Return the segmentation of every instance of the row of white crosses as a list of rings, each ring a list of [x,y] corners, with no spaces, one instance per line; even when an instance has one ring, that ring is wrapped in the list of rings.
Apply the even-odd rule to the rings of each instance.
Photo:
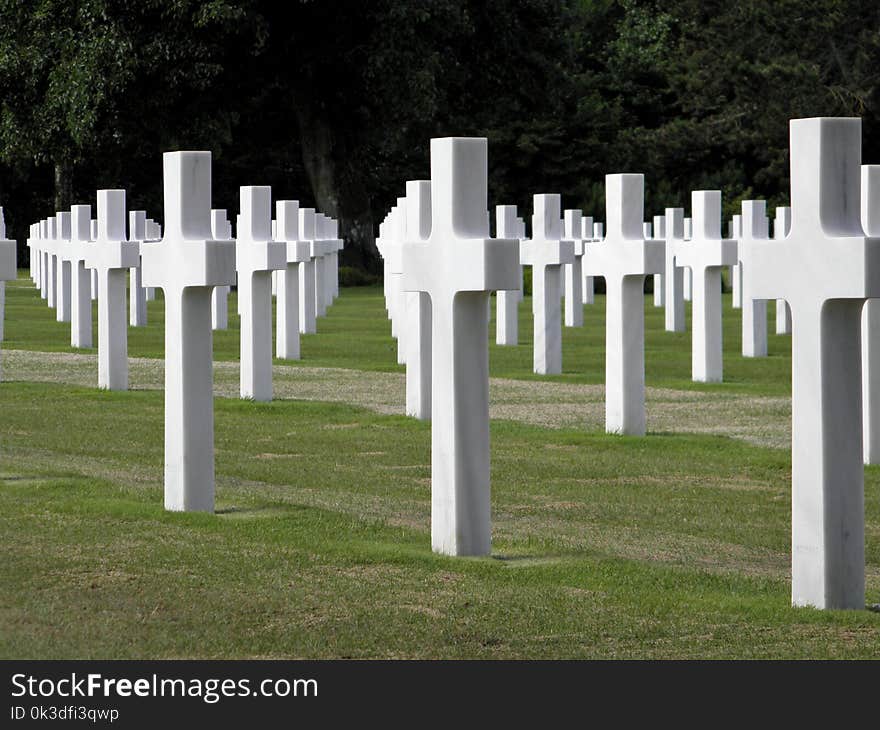
[[[141,210],[129,212],[128,238],[125,233],[125,190],[102,190],[98,192],[97,220],[90,221],[91,207],[79,205],[32,226],[28,242],[32,255],[32,276],[50,305],[55,307],[57,321],[71,321],[71,346],[92,347],[91,298],[98,298],[98,386],[118,391],[128,388],[127,329],[125,318],[126,268],[130,271],[128,325],[146,326],[146,300],[155,296],[153,287],[143,287],[140,254],[142,243],[161,238],[161,228]],[[285,242],[274,243],[268,236],[270,193],[268,189],[242,188],[243,224],[238,269],[242,307],[241,397],[262,400],[271,399],[271,301],[262,297],[262,273],[285,268]],[[315,235],[315,212],[310,209],[299,210],[296,201],[279,201],[278,208],[284,229],[298,261],[314,262],[318,256],[329,260],[317,281],[313,268],[303,289],[310,293],[308,300],[288,302],[287,291],[297,296],[297,286],[285,286],[279,313],[278,355],[287,358],[299,358],[300,308],[312,313],[312,332],[315,310],[321,303],[325,308],[337,291],[327,273],[339,271],[332,259],[341,247],[341,240],[328,238],[335,233],[335,223],[317,213],[323,234]],[[217,286],[212,297],[212,328],[221,329],[227,327],[227,299],[230,286]],[[231,229],[224,210],[211,210],[212,235],[218,240],[231,240]],[[273,256],[271,267],[261,267],[257,244],[263,240]],[[255,221],[254,205],[261,205],[259,226]],[[255,276],[259,281],[256,296],[250,283]],[[89,269],[93,272],[97,287],[90,282]]]

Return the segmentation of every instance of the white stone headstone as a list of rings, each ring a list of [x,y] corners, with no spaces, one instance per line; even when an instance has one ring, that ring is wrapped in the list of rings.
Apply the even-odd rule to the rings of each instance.
[[[70,241],[70,211],[57,212],[55,217],[56,223],[56,238],[54,242],[54,252],[56,260],[56,322],[70,322],[71,302],[71,274]]]
[[[691,301],[692,299],[693,277],[692,272],[688,269],[684,269],[683,274],[683,297],[685,301]],[[691,240],[692,236],[692,218],[684,218],[684,240]]]
[[[561,200],[558,194],[538,194],[533,197],[532,238],[521,242],[520,255],[522,265],[532,266],[532,305],[534,328],[533,371],[539,374],[557,374],[562,373],[561,266],[574,261],[574,242],[562,239]]]
[[[505,291],[499,290],[496,295],[496,345],[514,346],[518,344],[518,305],[521,298],[521,282],[520,287],[514,290]],[[496,238],[509,239],[519,238],[519,222],[517,218],[517,208],[513,205],[497,205],[496,210]]]
[[[299,208],[298,240],[306,242],[310,249],[310,260],[302,262],[299,268],[300,324],[300,334],[316,334],[315,281],[315,264],[313,246],[316,234],[315,227],[315,210],[311,208]]]
[[[143,243],[142,248],[143,283],[147,286],[163,288],[165,304],[165,508],[174,511],[214,511],[214,446],[211,301],[212,287],[235,282],[235,242],[211,240],[211,152],[172,152],[163,154],[165,217],[165,238],[161,241]]]
[[[693,235],[690,241],[673,239],[670,244],[675,247],[674,258],[677,263],[689,269],[693,273],[692,340],[692,379],[697,382],[721,382],[723,377],[721,273],[722,267],[731,265],[737,260],[736,241],[721,238],[721,191],[693,191],[692,196]]]
[[[653,278],[653,299],[655,307],[665,307],[665,269],[663,274],[655,274]],[[666,241],[665,230],[665,216],[653,216],[652,238]]]
[[[224,330],[228,328],[228,299],[231,289],[228,285],[215,286],[212,295],[212,330]],[[211,224],[212,236],[214,240],[233,240],[231,226],[228,220],[226,209],[211,209]]]
[[[406,414],[427,421],[431,416],[431,379],[432,320],[430,296],[424,292],[404,292],[407,299],[405,307],[407,320],[406,327]],[[407,181],[406,188],[406,225],[404,245],[417,245],[429,240],[431,232],[431,181]]]
[[[271,188],[267,186],[245,186],[240,188],[240,222],[235,243],[238,284],[239,309],[241,316],[240,343],[240,397],[259,401],[272,400],[272,324],[271,271],[286,268],[286,244],[271,240]]]
[[[776,299],[776,316],[775,318],[777,335],[791,335],[791,313],[790,308],[784,299]],[[776,216],[774,222],[773,234],[774,238],[779,240],[786,238],[790,230],[791,222],[791,211],[790,207],[781,206],[776,208]]]
[[[864,464],[873,465],[880,463],[880,299],[873,298],[866,301],[863,307],[861,324],[862,330],[862,380]],[[861,217],[862,227],[867,236],[880,237],[880,165],[863,165],[861,169]]]
[[[664,220],[665,242],[665,274],[664,278],[665,290],[665,330],[671,332],[684,332],[686,327],[685,319],[684,292],[685,271],[676,260],[675,253],[680,242],[685,241],[684,220],[684,208],[666,208]]]
[[[129,326],[147,326],[147,308],[146,291],[142,284],[142,272],[139,260],[137,266],[131,267],[129,277]],[[137,246],[138,252],[138,260],[140,256],[140,245],[146,238],[146,211],[129,211],[129,241]]]
[[[89,250],[92,245],[90,238],[91,205],[73,205],[71,211],[71,346],[78,348],[91,348],[93,344],[93,328],[91,294],[91,271],[85,266],[89,256]]]
[[[581,267],[583,276],[582,297],[583,304],[594,304],[595,291],[594,278],[588,275],[583,272],[583,260]],[[581,216],[581,233],[580,237],[585,248],[593,242],[593,218],[589,216]]]
[[[765,222],[749,208],[742,241],[743,299],[785,298],[792,310],[792,601],[794,605],[831,609],[864,609],[865,601],[864,479],[862,434],[861,333],[861,309],[866,298],[880,298],[880,240],[866,237],[860,219],[861,120],[840,118],[792,119],[790,160],[792,223],[789,235],[780,241],[762,238]],[[861,208],[874,211],[876,205],[868,204]]]
[[[6,238],[6,228],[4,212],[2,207],[0,207],[0,281],[5,285],[5,281],[15,280],[17,277],[17,245],[15,241]],[[5,315],[5,305],[0,310],[0,325]],[[0,371],[0,380],[2,380],[2,371]]]
[[[126,306],[126,270],[138,264],[138,245],[127,240],[126,231],[126,195],[124,190],[99,190],[97,194],[97,217],[98,223],[97,240],[87,248],[88,256],[86,265],[98,273],[98,384],[100,388],[115,390],[126,390],[128,386],[127,335]]]
[[[742,292],[741,265],[738,263],[730,268],[731,278],[732,306],[735,310],[741,308],[742,304]],[[743,227],[741,214],[734,214],[731,220],[731,238],[737,241],[742,237]]]
[[[285,200],[276,202],[276,228],[279,241],[285,245],[286,265],[279,273],[276,298],[276,357],[283,359],[299,360],[301,356],[300,337],[300,297],[299,288],[301,279],[300,267],[311,260],[310,246],[308,242],[299,240],[299,201]]]
[[[564,211],[563,226],[563,239],[572,241],[574,248],[573,252],[574,256],[572,263],[563,264],[565,301],[564,318],[564,324],[568,327],[580,327],[584,325],[582,256],[584,251],[584,242],[582,236],[582,211],[574,209]]]
[[[487,555],[490,550],[490,504],[488,388],[488,298],[491,291],[515,289],[520,277],[519,240],[489,239],[486,216],[488,187],[487,142],[485,138],[448,138],[431,140],[432,226],[428,241],[404,246],[404,290],[429,293],[432,306],[432,545],[436,552],[452,555]]]
[[[767,320],[767,300],[748,298],[743,294],[741,302],[742,320],[742,357],[765,357],[768,353]],[[769,238],[769,231],[768,220],[766,216],[766,204],[764,200],[742,201],[742,229],[741,239],[747,235],[753,238],[764,239]],[[739,267],[741,281],[747,276],[740,265]]]
[[[644,351],[644,282],[646,276],[663,270],[665,261],[665,241],[645,240],[643,235],[644,177],[640,174],[606,175],[606,219],[609,227],[603,244],[588,247],[584,257],[585,271],[596,276],[604,276],[606,284],[606,432],[643,435],[646,429]]]

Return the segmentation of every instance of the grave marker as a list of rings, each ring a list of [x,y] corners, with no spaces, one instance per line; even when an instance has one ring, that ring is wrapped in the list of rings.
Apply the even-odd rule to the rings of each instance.
[[[239,309],[241,316],[240,347],[240,396],[258,401],[272,400],[272,326],[271,271],[286,268],[286,245],[271,240],[271,188],[267,186],[246,186],[240,188],[240,220],[235,243],[238,284]]]
[[[488,371],[488,338],[487,305],[490,291],[516,289],[520,277],[519,240],[488,239],[487,220],[487,141],[483,138],[448,138],[431,140],[431,173],[432,225],[429,240],[404,247],[404,290],[426,292],[432,301],[432,547],[436,552],[452,555],[486,555],[490,550]]]
[[[99,190],[97,194],[97,209],[98,223],[97,240],[87,248],[86,266],[97,271],[98,280],[98,388],[114,390],[126,390],[128,386],[127,335],[126,308],[126,270],[138,264],[138,245],[128,241],[126,235],[126,196],[124,190]]]
[[[561,202],[558,194],[540,194],[533,197],[532,238],[521,242],[520,254],[522,265],[532,266],[532,305],[534,328],[533,371],[539,374],[557,374],[562,373],[561,266],[574,261],[574,242],[562,239]]]
[[[665,259],[665,241],[644,240],[642,223],[644,206],[644,177],[640,174],[606,175],[606,216],[608,231],[603,244],[588,247],[584,259],[585,270],[590,274],[606,277],[606,431],[612,433],[644,435],[646,429],[644,355],[644,282],[645,276],[662,271]]]
[[[785,298],[792,310],[792,603],[797,606],[862,610],[865,606],[865,553],[861,383],[858,377],[861,357],[861,311],[865,298],[880,298],[880,241],[865,236],[860,219],[861,120],[840,118],[817,118],[791,120],[791,189],[792,225],[789,235],[783,240],[763,240],[763,226],[757,205],[744,208],[744,235],[740,257],[743,268],[743,299]],[[877,191],[870,187],[863,192],[877,197]],[[876,202],[861,207],[874,210]]]
[[[696,382],[721,382],[723,376],[721,274],[722,267],[732,265],[736,260],[736,240],[721,238],[721,191],[692,191],[693,238],[689,241],[673,240],[675,261],[693,272],[692,341],[692,379]]]
[[[211,291],[216,285],[231,285],[235,280],[235,242],[211,240],[211,152],[170,152],[163,155],[165,218],[165,238],[160,242],[149,241],[142,245],[143,279],[145,285],[163,289],[165,302],[165,508],[174,511],[214,511],[214,440],[212,366]]]

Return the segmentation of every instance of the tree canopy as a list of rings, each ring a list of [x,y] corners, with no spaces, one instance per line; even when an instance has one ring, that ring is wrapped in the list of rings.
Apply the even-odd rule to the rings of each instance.
[[[688,206],[691,189],[721,188],[727,217],[743,198],[760,197],[781,205],[788,197],[788,120],[793,117],[855,115],[863,117],[865,162],[880,161],[876,116],[880,62],[880,6],[873,0],[397,0],[280,3],[255,0],[0,0],[0,196],[13,236],[24,240],[27,224],[75,202],[92,202],[97,188],[125,187],[131,206],[161,219],[161,152],[181,148],[211,149],[215,159],[214,206],[238,210],[238,185],[268,184],[277,198],[296,198],[340,219],[348,263],[370,269],[376,265],[374,240],[379,221],[410,179],[427,178],[430,136],[479,135],[489,138],[491,204],[514,203],[527,215],[535,192],[561,192],[565,204],[602,219],[606,172],[643,172],[646,176],[646,216],[670,206]]]

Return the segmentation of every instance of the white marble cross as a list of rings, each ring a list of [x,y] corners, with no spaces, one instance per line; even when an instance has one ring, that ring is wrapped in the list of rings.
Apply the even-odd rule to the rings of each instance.
[[[532,237],[521,242],[520,255],[522,265],[532,266],[532,306],[534,327],[533,372],[540,374],[558,374],[562,372],[562,353],[561,290],[562,266],[574,262],[574,241],[563,239],[560,196],[556,194],[536,194],[533,198]]]
[[[521,298],[521,288],[513,290],[499,290],[496,295],[496,345],[514,346],[518,344],[518,309]],[[515,205],[497,205],[496,210],[496,238],[505,239],[519,238],[519,222],[517,216],[517,209]]]
[[[286,255],[286,267],[279,272],[276,299],[276,354],[277,358],[297,360],[301,358],[300,339],[300,267],[311,259],[309,242],[298,240],[299,226],[299,202],[292,200],[276,201],[276,240],[284,244]]]
[[[665,266],[664,273],[654,275],[653,280],[653,299],[655,307],[665,307]],[[665,229],[665,216],[653,216],[652,234],[652,238],[659,240],[666,240]]]
[[[46,290],[46,301],[48,306],[53,309],[56,307],[57,271],[57,261],[55,253],[56,236],[56,219],[53,215],[45,219],[44,254],[45,269],[44,282]]]
[[[722,267],[732,265],[737,259],[736,240],[721,238],[721,191],[692,191],[692,206],[693,235],[690,241],[675,239],[670,243],[675,247],[674,256],[676,263],[689,268],[693,274],[692,339],[692,379],[697,382],[721,382],[723,377],[721,272]]]
[[[316,306],[315,283],[316,279],[315,270],[316,266],[314,245],[316,236],[315,219],[315,208],[299,208],[298,235],[300,241],[306,242],[310,250],[310,261],[305,261],[299,266],[300,328],[301,334],[316,334]]]
[[[738,309],[742,307],[742,271],[740,263],[738,262],[730,268],[731,276],[732,304],[733,309]],[[729,237],[739,242],[743,232],[742,219],[742,214],[736,214],[732,216],[730,225],[731,229]]]
[[[390,259],[392,311],[392,336],[396,338],[397,344],[397,364],[405,364],[406,360],[407,316],[406,312],[407,298],[402,287],[403,277],[403,248],[405,244],[407,232],[407,206],[405,197],[399,197],[396,204],[392,210],[390,218],[390,241],[386,248]]]
[[[676,262],[675,254],[678,243],[684,241],[684,208],[666,208],[664,219],[665,243],[665,274],[664,278],[665,290],[665,330],[671,332],[684,332],[686,327],[685,321],[684,286],[685,270]]]
[[[141,247],[144,285],[164,289],[165,309],[165,508],[174,511],[214,511],[214,441],[211,308],[211,291],[214,286],[234,284],[235,278],[235,242],[211,240],[211,152],[166,152],[163,157],[165,214],[165,235],[162,241],[144,243]]]
[[[91,277],[90,296],[92,301],[96,301],[98,296],[98,272],[91,268]],[[90,241],[93,242],[97,241],[98,235],[98,223],[97,219],[92,219],[90,222]]]
[[[774,222],[773,233],[774,239],[780,240],[786,238],[790,230],[791,224],[791,211],[790,207],[782,206],[776,207],[776,214]],[[791,335],[791,310],[787,303],[784,299],[776,299],[776,314],[775,319],[777,335]]]
[[[789,235],[780,241],[761,238],[766,225],[755,206],[745,208],[740,258],[743,268],[743,299],[785,298],[792,310],[792,602],[797,606],[862,610],[865,606],[864,482],[862,444],[861,329],[861,311],[865,299],[880,297],[880,240],[866,237],[860,221],[861,120],[841,118],[792,119],[790,160],[792,223]]]
[[[692,272],[686,268],[683,272],[683,297],[684,301],[692,301],[692,293],[693,279]],[[684,240],[691,240],[693,227],[692,226],[692,219],[688,217],[689,218],[684,218]]]
[[[489,291],[516,289],[520,279],[519,240],[488,239],[487,197],[488,191],[487,142],[486,138],[444,138],[431,140],[431,174],[432,222],[429,240],[404,246],[404,290],[429,293],[432,307],[432,545],[436,552],[452,555],[487,555],[491,547],[490,503],[488,385],[488,332],[487,309]]]
[[[90,247],[94,245],[90,240],[91,205],[73,205],[71,209],[71,241],[70,245],[71,265],[71,346],[78,348],[91,348],[93,344],[93,331],[91,288],[91,271],[86,267]]]
[[[431,388],[432,329],[431,298],[426,292],[409,291],[403,293],[406,298],[405,310],[407,319],[406,326],[406,415],[427,421],[431,416]],[[404,245],[417,245],[429,240],[431,232],[431,182],[424,180],[406,182],[406,224]]]
[[[138,245],[127,240],[126,233],[126,195],[124,190],[98,190],[97,197],[98,235],[96,241],[88,247],[86,266],[98,272],[98,387],[113,390],[126,390],[128,386],[127,335],[126,306],[126,270],[138,264]]]
[[[139,261],[138,265],[130,268],[129,285],[129,325],[133,327],[147,325],[147,308],[146,291],[142,284],[142,270]],[[128,239],[138,247],[138,259],[140,255],[140,245],[146,238],[146,211],[140,210],[138,211],[129,211],[129,226]]]
[[[644,178],[641,174],[606,175],[606,217],[608,229],[604,244],[588,246],[584,258],[585,271],[596,276],[604,276],[606,284],[606,432],[642,435],[646,432],[644,350],[644,284],[645,276],[663,271],[665,259],[665,241],[645,240],[643,236]]]
[[[583,277],[582,292],[582,300],[583,304],[593,304],[595,295],[594,277],[584,273],[583,268],[583,258],[581,261],[581,268]],[[582,216],[580,237],[585,251],[587,247],[593,242],[593,218],[589,216]]]
[[[880,298],[866,299],[862,312],[861,331],[863,422],[863,456],[865,464],[873,465],[880,463]],[[880,238],[880,165],[862,165],[861,170],[861,222],[866,235]]]
[[[240,214],[236,242],[236,267],[238,278],[239,309],[241,316],[240,345],[240,397],[260,401],[272,400],[272,354],[273,350],[272,329],[271,272],[286,268],[286,244],[271,240],[271,188],[267,186],[245,186],[240,188]]]
[[[214,287],[212,295],[212,330],[226,330],[228,326],[228,299],[231,288],[228,284]],[[232,240],[232,232],[226,209],[211,209],[211,224],[212,236],[214,240]],[[147,291],[149,298],[149,289]]]
[[[767,299],[755,299],[746,297],[744,293],[741,300],[742,322],[742,357],[765,357],[768,353],[767,322]],[[766,204],[764,200],[742,201],[742,229],[740,240],[748,236],[762,240],[769,238],[769,227],[766,215]],[[745,291],[744,280],[747,274],[741,265],[734,269],[739,268],[741,285]],[[751,227],[747,227],[747,218],[751,223]]]
[[[0,283],[5,286],[5,282],[17,279],[17,242],[6,238],[6,228],[4,212],[2,207],[0,207]],[[5,305],[0,310],[0,325],[1,327],[5,316]],[[0,371],[0,380],[2,380],[2,371]]]
[[[56,261],[56,290],[55,294],[56,322],[70,322],[71,302],[71,270],[70,245],[70,211],[61,211],[56,214],[56,237],[54,242],[54,253]]]
[[[582,236],[582,211],[575,209],[569,209],[564,212],[563,225],[563,239],[572,241],[574,247],[573,251],[574,257],[572,262],[563,265],[565,302],[564,317],[564,323],[566,327],[580,327],[584,325],[582,256],[584,252],[584,242]]]

